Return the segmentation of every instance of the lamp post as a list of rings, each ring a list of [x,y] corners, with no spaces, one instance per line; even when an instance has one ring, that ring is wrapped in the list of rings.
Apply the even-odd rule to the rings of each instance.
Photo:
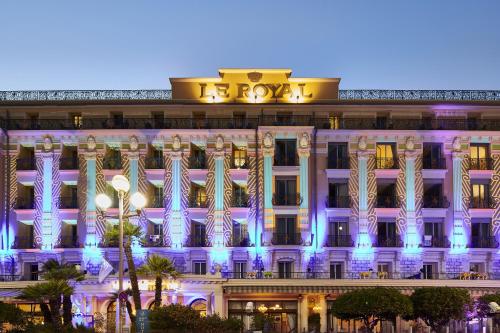
[[[122,301],[121,296],[123,292],[123,252],[124,230],[123,219],[126,218],[139,215],[141,209],[145,207],[146,203],[146,198],[141,193],[137,192],[131,195],[130,202],[134,207],[137,210],[135,214],[124,215],[123,203],[125,195],[130,189],[130,184],[127,178],[122,175],[115,175],[112,180],[112,186],[118,192],[119,205],[118,209],[119,231],[119,257],[118,280],[118,300],[117,309],[118,313],[116,325],[116,333],[122,333],[123,331],[121,316],[122,317]],[[106,194],[102,193],[96,196],[96,205],[104,212],[111,206],[112,202],[110,198]],[[111,216],[106,216],[107,217],[113,217]]]

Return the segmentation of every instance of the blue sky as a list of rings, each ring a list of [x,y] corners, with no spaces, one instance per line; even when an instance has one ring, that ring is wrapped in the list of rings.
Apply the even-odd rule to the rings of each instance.
[[[219,67],[291,68],[295,76],[342,77],[341,89],[375,88],[386,89],[500,89],[500,0],[396,0],[292,1],[270,0],[192,1],[188,0],[170,1],[150,0],[132,1],[76,0],[72,1],[34,0],[2,0],[0,4],[0,90],[65,89],[169,89],[168,77],[215,76]]]

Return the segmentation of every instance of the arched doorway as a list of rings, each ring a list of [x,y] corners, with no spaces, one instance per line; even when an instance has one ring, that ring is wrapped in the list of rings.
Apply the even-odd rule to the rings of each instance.
[[[200,299],[195,299],[192,303],[191,301],[190,307],[196,311],[201,317],[205,317],[207,314],[207,301],[204,299]]]
[[[106,316],[106,332],[109,333],[114,333],[116,329],[116,302],[112,300],[107,307]]]

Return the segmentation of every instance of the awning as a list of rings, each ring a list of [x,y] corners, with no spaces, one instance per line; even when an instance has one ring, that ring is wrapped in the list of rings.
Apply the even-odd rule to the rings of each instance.
[[[21,294],[21,290],[19,289],[0,289],[0,300],[11,300],[15,298]]]

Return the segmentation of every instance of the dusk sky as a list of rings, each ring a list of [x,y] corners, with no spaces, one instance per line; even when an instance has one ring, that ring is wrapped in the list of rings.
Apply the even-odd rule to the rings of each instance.
[[[18,0],[0,2],[0,90],[69,89],[166,89],[170,87],[168,77],[216,76],[218,67],[291,68],[295,77],[341,77],[341,89],[500,89],[500,0],[449,0],[279,1],[187,1],[116,1],[88,0],[82,1]]]

